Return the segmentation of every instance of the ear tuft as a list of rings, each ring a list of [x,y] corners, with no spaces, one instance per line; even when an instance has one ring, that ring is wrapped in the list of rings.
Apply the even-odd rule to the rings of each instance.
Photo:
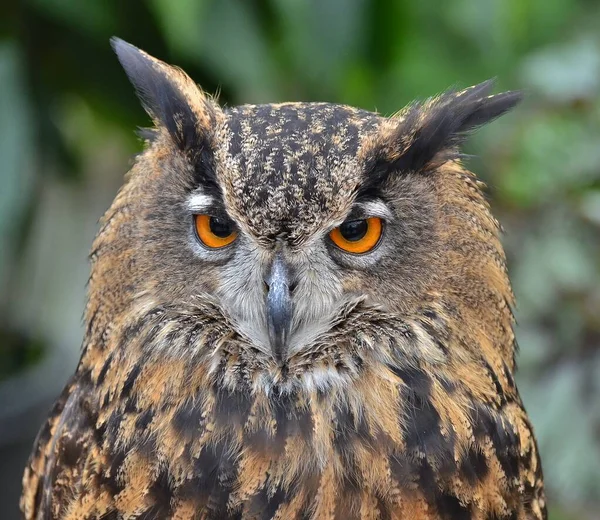
[[[145,109],[157,125],[165,127],[179,148],[185,151],[195,148],[203,141],[202,134],[210,130],[215,121],[215,108],[197,86],[184,72],[153,57],[134,46],[114,36],[110,41],[117,56]]]
[[[496,95],[489,95],[495,80],[490,80],[459,92],[449,91],[422,104],[414,104],[402,113],[403,118],[396,131],[396,149],[397,157],[392,161],[395,169],[417,171],[422,170],[442,151],[457,152],[457,148],[469,133],[478,127],[489,122],[510,110],[522,99],[521,92],[508,92]]]

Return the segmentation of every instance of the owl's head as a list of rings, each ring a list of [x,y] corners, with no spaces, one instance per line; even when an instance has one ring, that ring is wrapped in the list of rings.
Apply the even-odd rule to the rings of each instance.
[[[509,316],[487,320],[483,306],[510,305],[511,299],[496,222],[491,216],[477,180],[460,165],[459,145],[470,131],[504,113],[520,100],[517,92],[490,96],[491,82],[417,103],[389,118],[363,110],[327,103],[292,103],[222,107],[200,90],[185,73],[116,38],[112,45],[155,126],[123,189],[108,213],[95,245],[92,283],[102,275],[104,285],[113,277],[113,286],[102,290],[117,315],[134,307],[176,309],[191,323],[202,309],[221,322],[219,343],[238,362],[237,369],[251,365],[274,379],[293,376],[317,385],[353,373],[365,360],[366,353],[380,362],[390,362],[390,338],[405,337],[404,356],[444,356],[443,350],[431,330],[448,327],[449,321],[474,320],[492,340],[511,328]],[[178,356],[185,355],[185,342],[172,342]]]

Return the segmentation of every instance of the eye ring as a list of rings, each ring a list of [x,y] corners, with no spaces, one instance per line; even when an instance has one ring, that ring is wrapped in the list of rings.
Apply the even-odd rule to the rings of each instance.
[[[227,246],[234,242],[238,235],[238,233],[233,222],[229,219],[205,214],[194,215],[194,221],[196,233],[200,241],[207,247],[211,249],[219,249]]]
[[[372,250],[379,244],[383,231],[383,222],[381,218],[377,217],[371,217],[364,219],[357,219],[346,221],[334,229],[329,234],[329,238],[337,247],[345,252],[353,254],[363,254]]]

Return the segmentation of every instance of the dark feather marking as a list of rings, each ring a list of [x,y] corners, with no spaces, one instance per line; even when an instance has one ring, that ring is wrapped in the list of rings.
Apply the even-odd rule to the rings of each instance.
[[[116,440],[118,437],[121,423],[124,418],[120,410],[116,408],[116,410],[112,412],[109,418],[106,423],[106,435],[110,438]]]
[[[148,491],[148,499],[152,506],[138,517],[141,520],[153,520],[167,518],[172,514],[171,501],[173,497],[173,493],[169,479],[169,475],[166,468],[162,468],[157,476],[155,481],[150,487]]]
[[[351,450],[351,442],[356,441],[373,446],[373,438],[369,430],[369,426],[362,413],[358,418],[347,406],[343,405],[336,409],[335,419],[336,418],[333,443],[338,452],[342,454]]]
[[[388,368],[403,381],[404,384],[409,388],[411,392],[416,393],[420,396],[428,399],[431,386],[431,380],[429,375],[424,371],[419,368],[387,364]]]
[[[221,458],[227,452],[224,442],[217,442],[219,443],[204,446],[201,453],[194,463],[195,469],[194,473],[198,476],[198,491],[203,490],[207,496],[216,480],[216,474],[220,465]]]
[[[443,331],[438,330],[434,326],[427,322],[423,321],[422,320],[421,325],[430,338],[436,345],[445,356],[448,356],[449,350],[447,344],[447,337],[445,337]]]
[[[460,468],[461,473],[468,483],[473,485],[478,481],[483,480],[487,475],[489,471],[489,468],[487,464],[486,458],[480,450],[471,447],[468,452],[465,458],[461,461]]]
[[[237,454],[232,451],[232,441],[229,434],[223,438],[211,444],[204,446],[198,458],[194,460],[194,474],[197,475],[195,489],[198,494],[205,495],[207,499],[217,486],[222,486],[226,487],[229,493],[230,488],[234,481],[237,470]]]
[[[139,414],[135,422],[135,426],[136,430],[142,432],[147,429],[148,426],[154,417],[154,411],[151,409],[147,409]]]
[[[206,419],[202,416],[205,410],[201,406],[199,402],[195,402],[191,400],[187,400],[179,405],[173,417],[172,422],[173,428],[181,437],[181,441],[186,443],[195,442],[202,437],[205,430]]]
[[[276,425],[276,431],[275,436],[268,439],[269,449],[275,453],[282,453],[285,447],[285,442],[290,436],[297,435],[301,436],[306,443],[310,443],[313,435],[313,419],[310,411],[306,408],[298,408],[297,403],[297,397],[295,393],[284,393],[274,392],[270,400],[270,405]]]
[[[241,160],[244,156],[241,156],[242,149],[241,136],[242,130],[241,119],[239,118],[233,117],[228,119],[228,127],[232,134],[232,138],[229,140],[229,144],[228,151],[231,156],[236,157],[239,155]],[[243,163],[242,167],[246,166]]]
[[[244,517],[256,519],[267,520],[272,519],[280,506],[290,500],[291,496],[288,489],[282,486],[278,486],[272,494],[265,486],[251,498],[244,508]]]
[[[511,510],[513,511],[508,512],[504,515],[501,515],[494,513],[489,514],[486,516],[486,520],[518,520],[519,516],[517,511],[515,510]]]
[[[482,358],[481,361],[491,379],[494,386],[496,395],[500,398],[500,406],[504,406],[507,403],[506,396],[497,376],[493,369],[486,360]]]
[[[468,520],[472,519],[470,506],[462,504],[457,497],[452,494],[444,493],[437,494],[435,502],[438,510],[442,518],[446,520]]]
[[[129,373],[122,388],[120,396],[121,399],[129,399],[131,391],[135,382],[141,371],[141,363],[137,363],[132,369]]]
[[[438,377],[437,379],[440,384],[446,393],[451,396],[452,395],[457,391],[458,385],[457,383],[451,380],[446,377]]]
[[[486,437],[492,441],[496,454],[509,482],[513,479],[519,476],[519,438],[508,422],[503,422],[500,415],[492,410],[481,405],[475,403],[471,416],[475,438],[480,440]]]
[[[438,485],[436,479],[436,473],[429,463],[427,459],[417,458],[413,463],[416,469],[419,487],[428,503],[432,505],[436,501],[439,491]]]
[[[111,493],[115,496],[124,488],[124,484],[119,480],[119,471],[126,457],[127,453],[123,448],[111,453],[110,464],[107,471],[100,473],[101,481]]]
[[[112,364],[115,352],[111,352],[106,359],[97,379],[97,384],[101,386],[104,382],[106,376]]]
[[[76,466],[82,454],[84,446],[82,446],[82,438],[73,433],[71,433],[62,437],[59,447],[58,457],[61,462],[61,466],[64,468],[68,467],[72,468]]]
[[[503,362],[503,373],[508,383],[509,389],[514,390],[516,386],[515,383],[514,378],[510,370],[505,362]]]
[[[42,497],[44,479],[40,478],[37,483],[35,495],[34,499],[34,503],[37,506],[41,503]],[[45,514],[45,518],[47,518],[49,513],[50,512],[46,512]]]
[[[219,389],[216,385],[214,389],[216,396],[215,410],[216,412],[216,424],[230,426],[234,424],[242,427],[246,422],[248,418],[252,404],[251,395],[249,391],[239,391],[231,392],[225,389]]]
[[[442,475],[451,473],[455,470],[454,451],[455,435],[452,430],[445,435],[440,430],[440,415],[430,400],[431,379],[425,372],[417,368],[409,367],[390,367],[405,383],[401,390],[406,409],[411,418],[405,426],[404,435],[408,450],[424,453],[428,461],[435,466],[437,472]]]
[[[46,463],[46,472],[43,478],[43,487],[40,498],[40,503],[36,504],[39,511],[44,512],[44,518],[50,518],[53,503],[63,503],[64,488],[55,486],[63,469],[63,462],[64,453],[61,446],[65,439],[64,434],[68,432],[77,432],[81,435],[89,430],[91,424],[89,415],[81,405],[83,396],[89,391],[89,373],[79,380],[79,385],[74,387],[76,376],[68,383],[60,398],[60,419],[54,431],[54,435],[50,441],[51,445],[50,455]]]
[[[208,499],[207,503],[207,507],[213,514],[215,518],[224,518],[227,512],[227,504],[237,476],[237,466],[233,457],[226,457],[221,463],[216,482]],[[228,518],[234,518],[237,513],[229,514]]]
[[[377,505],[379,512],[379,520],[391,520],[391,512],[390,507],[388,503],[385,498],[377,494],[376,498],[377,500]]]
[[[113,511],[109,513],[102,516],[102,520],[121,520],[121,515],[115,511]]]
[[[416,478],[415,468],[413,463],[407,457],[406,453],[394,453],[389,457],[390,471],[394,478],[401,488],[406,489],[411,489],[411,484],[413,484]]]
[[[94,324],[99,312],[99,308],[96,308],[95,310],[89,319],[87,324],[85,337],[89,336],[94,326]]]

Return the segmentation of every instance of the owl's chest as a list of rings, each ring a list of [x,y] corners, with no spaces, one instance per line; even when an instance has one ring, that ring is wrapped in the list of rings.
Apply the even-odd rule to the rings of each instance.
[[[381,401],[357,401],[358,393],[256,396],[250,393],[208,390],[182,398],[183,386],[141,387],[139,377],[135,385],[120,385],[120,392],[98,400],[89,396],[102,394],[75,386],[65,410],[77,411],[64,420],[57,416],[52,464],[44,472],[53,488],[52,508],[77,512],[77,518],[198,518],[230,519],[263,518],[299,519],[476,518],[529,510],[543,499],[535,444],[525,421],[522,428],[514,426],[523,409],[516,407],[514,416],[473,402],[470,416],[450,415],[450,404],[427,398],[425,390],[395,393],[380,386],[372,391]],[[368,385],[359,393],[369,399]],[[514,518],[537,518],[532,514]]]
[[[190,518],[185,511],[207,511],[210,518],[341,518],[389,518],[401,506],[413,518],[436,518],[426,512],[432,508],[452,512],[462,510],[454,492],[440,490],[438,482],[441,476],[455,475],[458,483],[462,481],[454,455],[455,434],[442,431],[427,411],[420,411],[428,417],[418,419],[420,425],[428,427],[412,436],[396,436],[369,422],[368,414],[359,415],[349,407],[329,402],[325,395],[312,402],[289,395],[267,400],[252,399],[249,395],[222,392],[199,399],[164,404],[156,410],[110,416],[105,429],[105,480],[111,483],[113,506],[125,515],[147,510],[165,517]],[[483,466],[470,476],[474,481],[484,476]]]

